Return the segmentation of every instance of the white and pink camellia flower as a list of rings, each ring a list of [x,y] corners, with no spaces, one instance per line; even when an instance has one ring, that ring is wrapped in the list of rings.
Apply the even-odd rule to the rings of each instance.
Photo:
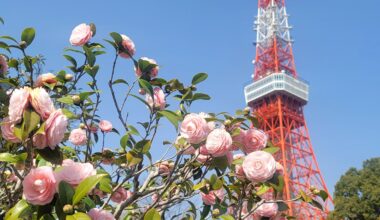
[[[52,168],[47,166],[43,166],[31,170],[29,174],[25,176],[25,177],[22,183],[23,185],[23,194],[26,200],[30,203],[34,205],[46,205],[52,201],[56,192],[56,180],[54,176]]]
[[[195,151],[196,159],[198,162],[203,164],[207,162],[211,157],[208,153],[207,150],[204,145],[202,146]]]
[[[116,191],[112,193],[111,198],[112,201],[116,203],[120,203],[126,200],[130,196],[130,192],[128,195],[128,191],[125,188],[121,187],[119,187]]]
[[[47,74],[42,74],[37,77],[37,80],[36,80],[34,85],[35,87],[39,87],[44,86],[45,82],[47,84],[52,84],[57,83],[57,80],[55,75],[51,73],[45,73]]]
[[[48,119],[51,113],[55,111],[54,105],[49,95],[46,91],[46,90],[40,87],[39,87],[32,90],[31,89],[30,96],[30,101],[34,109],[41,117],[44,120]]]
[[[64,181],[75,187],[78,185],[85,179],[96,174],[96,171],[91,163],[86,163],[74,162],[73,160],[69,159],[65,159],[64,161],[63,159],[62,167],[58,169],[55,173],[56,180],[58,185],[60,181]]]
[[[189,113],[191,114],[186,115],[181,125],[180,130],[181,135],[185,138],[186,138],[188,143],[193,144],[198,144],[203,141],[207,138],[207,136],[210,132],[207,122],[203,117],[199,115],[194,113]]]
[[[90,215],[91,220],[115,220],[115,217],[109,212],[108,211],[96,208],[93,208],[87,213],[89,217]]]
[[[265,203],[261,205],[255,210],[254,214],[256,214],[262,217],[266,217],[270,218],[276,216],[278,212],[278,207],[277,203],[273,202],[274,203]]]
[[[247,154],[252,152],[255,151],[261,150],[266,147],[267,142],[268,138],[264,131],[256,129],[257,128],[251,128],[245,132],[243,148],[242,150]]]
[[[284,175],[284,167],[278,162],[276,162],[276,172],[281,175]]]
[[[262,151],[256,151],[251,153],[246,156],[242,165],[243,167],[244,172],[247,178],[248,179],[253,182],[264,182],[272,178],[274,174],[276,171],[276,162],[272,155],[269,153]]]
[[[13,143],[18,143],[22,142],[14,135],[14,124],[13,124],[10,122],[9,117],[7,117],[3,119],[1,127],[1,132],[2,136],[4,139]]]
[[[245,148],[243,147],[244,145],[244,141],[246,133],[246,131],[245,130],[241,128],[236,128],[239,130],[239,134],[238,134],[234,136],[232,136],[233,143],[230,148],[229,150],[231,150],[235,151],[240,149],[241,148]]]
[[[99,128],[100,128],[102,132],[106,132],[107,133],[111,131],[112,131],[112,129],[113,127],[111,122],[106,120],[101,120],[99,123]]]
[[[151,95],[150,94],[146,94],[146,101],[149,105],[152,108],[156,108],[160,110],[166,109],[165,108],[166,104],[165,95],[162,89],[158,87],[155,87],[153,91],[154,95],[153,93],[154,100],[153,100]]]
[[[230,134],[224,129],[216,128],[218,129],[215,129],[208,135],[205,146],[209,154],[210,154],[214,157],[218,157],[226,155],[232,143],[232,139]]]
[[[214,130],[216,125],[214,121],[211,121],[207,122],[207,123],[210,131]],[[212,118],[211,115],[208,114],[203,112],[200,112],[199,115],[207,121],[207,119]]]
[[[123,48],[128,51],[128,53],[120,52],[119,55],[124,58],[129,58],[134,55],[136,51],[135,49],[135,45],[133,41],[127,36],[123,34],[121,34],[122,40],[121,45],[122,43]]]
[[[153,78],[157,77],[159,69],[159,66],[158,66],[156,61],[153,59],[151,59],[146,57],[142,57],[139,59],[146,61],[147,61],[151,64],[157,65],[151,69],[149,73],[149,75],[152,79]],[[137,77],[141,77],[142,75],[142,73],[139,67],[136,69],[135,67],[135,72]]]
[[[86,132],[85,130],[80,128],[76,128],[71,131],[69,137],[69,141],[73,144],[77,146],[81,146],[86,145],[87,141],[87,137]]]
[[[202,201],[207,205],[214,205],[217,201],[217,197],[220,201],[223,200],[225,194],[223,188],[220,188],[222,189],[210,191],[208,194],[201,192]]]
[[[92,37],[93,33],[92,33],[90,25],[88,25],[84,23],[82,23],[74,28],[72,32],[70,37],[70,41],[71,45],[76,46],[82,46],[88,42]]]
[[[33,136],[33,144],[36,148],[41,149],[42,149],[48,146],[52,149],[54,150],[57,145],[63,140],[64,136],[68,123],[68,121],[67,117],[63,114],[61,109],[58,109],[51,113],[49,117],[45,122],[45,129],[44,133],[39,133]]]
[[[241,164],[236,164],[235,167],[235,173],[236,177],[240,180],[244,180],[246,178],[245,175],[243,168]],[[238,160],[242,159],[244,162],[244,159],[245,155],[243,154],[237,154],[233,156],[233,160]]]
[[[4,73],[8,72],[8,66],[6,58],[2,55],[0,55],[0,74],[4,74]]]
[[[24,87],[19,89],[15,89],[12,94],[9,101],[9,111],[8,113],[9,119],[12,123],[16,124],[20,122],[23,116],[24,110],[28,107],[29,103],[29,99],[31,90],[29,87]]]

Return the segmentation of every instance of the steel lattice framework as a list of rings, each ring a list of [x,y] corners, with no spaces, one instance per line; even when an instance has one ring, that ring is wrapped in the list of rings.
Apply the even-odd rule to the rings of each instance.
[[[308,102],[308,84],[297,77],[292,48],[292,42],[286,9],[284,0],[258,0],[258,15],[254,25],[257,32],[254,82],[245,87],[245,96],[247,104],[253,108],[255,115],[259,118],[260,126],[268,135],[273,144],[282,148],[274,157],[284,166],[284,179],[285,185],[283,195],[283,200],[288,200],[297,196],[301,190],[307,193],[311,186],[328,191],[314,154],[308,131],[303,112],[303,106]],[[320,201],[324,208],[324,212],[306,203],[297,202],[289,203],[289,209],[288,214],[297,216],[297,219],[325,219],[333,204],[330,194],[326,202]]]

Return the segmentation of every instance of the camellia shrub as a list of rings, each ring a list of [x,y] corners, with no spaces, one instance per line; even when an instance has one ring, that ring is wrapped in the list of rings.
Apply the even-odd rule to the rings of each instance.
[[[161,79],[160,66],[153,58],[135,58],[137,51],[133,42],[128,36],[113,31],[105,42],[109,48],[92,40],[97,31],[94,24],[80,24],[74,28],[69,39],[71,46],[65,49],[64,57],[70,65],[67,69],[51,73],[43,73],[44,56],[30,54],[28,50],[36,36],[34,28],[26,28],[18,39],[8,36],[0,36],[0,115],[1,119],[0,152],[0,207],[4,219],[93,219],[203,219],[207,218],[226,219],[279,219],[288,218],[284,212],[288,209],[287,203],[294,201],[318,204],[317,200],[326,197],[326,193],[315,189],[296,197],[290,201],[280,200],[284,183],[282,166],[272,156],[278,149],[269,142],[266,134],[257,128],[257,121],[248,108],[237,111],[235,116],[225,113],[191,113],[191,106],[194,102],[209,100],[209,96],[198,91],[198,85],[208,77],[205,73],[196,74],[188,85],[177,79]],[[127,104],[133,98],[147,109],[139,115],[146,115],[146,120],[133,124],[128,121],[129,109]],[[130,60],[135,68],[130,70],[134,80],[116,77],[115,70],[120,59]],[[158,143],[155,136],[163,123],[172,124],[177,134],[167,135],[176,139]],[[100,69],[98,60],[107,54],[114,57],[111,70]],[[104,74],[101,79],[108,78],[109,97],[104,98],[98,86],[105,81],[98,81],[99,75]],[[107,115],[100,115],[99,106],[102,99],[109,99],[114,106],[108,106]],[[117,147],[106,147],[109,134],[119,138]],[[153,147],[167,150],[156,150],[162,155],[152,155]]]

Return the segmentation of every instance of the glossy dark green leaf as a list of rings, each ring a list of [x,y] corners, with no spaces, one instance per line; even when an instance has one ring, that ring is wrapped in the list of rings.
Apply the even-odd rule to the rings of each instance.
[[[7,212],[6,213],[5,218],[6,220],[10,220],[19,219],[19,216],[23,214],[22,213],[26,211],[29,207],[28,203],[23,199],[19,201]]]
[[[143,79],[140,79],[139,77],[138,81],[140,86],[140,88],[144,89],[144,91],[146,91],[149,95],[153,96],[153,88],[151,84],[147,81]]]
[[[206,218],[208,215],[211,209],[211,206],[209,205],[205,205],[201,213],[201,220],[206,219]]]
[[[169,110],[163,110],[156,112],[160,115],[163,116],[169,120],[174,126],[176,129],[177,131],[178,129],[178,125],[180,118],[177,114]]]
[[[277,202],[278,207],[278,211],[281,211],[279,212],[284,211],[285,211],[289,209],[289,207],[286,203],[282,202]]]
[[[75,59],[71,56],[67,55],[62,55],[76,68],[77,67],[77,63]]]
[[[274,154],[280,150],[280,148],[278,147],[266,147],[268,148],[263,148],[265,149],[261,150],[271,154]]]
[[[113,39],[115,41],[116,45],[120,45],[122,41],[122,38],[120,34],[115,32],[111,32],[110,35]]]
[[[195,75],[192,80],[192,84],[195,85],[207,79],[208,77],[209,76],[205,73],[199,73]]]
[[[43,149],[36,149],[36,152],[43,158],[47,161],[48,161],[54,164],[61,164],[63,160],[63,156],[62,152],[61,152],[59,147],[55,147],[55,149],[53,150],[49,147],[47,147]]]
[[[193,101],[198,100],[210,100],[211,98],[209,95],[201,93],[195,93],[194,95],[193,93],[192,99]]]
[[[72,202],[73,196],[75,192],[72,186],[66,182],[65,181],[61,181],[58,186],[59,198],[60,201],[63,206],[67,204],[72,204]]]
[[[26,42],[28,46],[32,43],[35,37],[35,29],[31,27],[24,29],[21,36],[21,40]]]
[[[27,157],[27,153],[22,153],[17,155],[5,152],[6,153],[0,153],[0,160],[1,162],[5,162],[14,163],[21,162],[25,161]]]
[[[144,154],[148,152],[149,152],[151,145],[151,141],[149,140],[142,140],[138,142],[137,142],[134,147],[135,150]]]

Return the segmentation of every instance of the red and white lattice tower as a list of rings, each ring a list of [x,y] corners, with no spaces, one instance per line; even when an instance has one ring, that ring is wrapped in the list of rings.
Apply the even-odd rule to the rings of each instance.
[[[268,135],[273,144],[282,149],[274,156],[284,167],[284,185],[283,199],[288,200],[297,196],[301,190],[307,193],[312,185],[328,192],[316,159],[310,139],[303,112],[303,107],[307,103],[309,85],[297,76],[292,49],[292,42],[286,9],[284,0],[258,0],[258,15],[254,25],[257,32],[256,47],[255,70],[253,77],[253,82],[244,88],[246,103],[252,108],[254,113],[259,119],[260,126]],[[289,215],[297,216],[297,219],[326,219],[328,212],[334,206],[330,194],[326,202],[322,201],[324,212],[306,203],[298,202],[289,203]]]

